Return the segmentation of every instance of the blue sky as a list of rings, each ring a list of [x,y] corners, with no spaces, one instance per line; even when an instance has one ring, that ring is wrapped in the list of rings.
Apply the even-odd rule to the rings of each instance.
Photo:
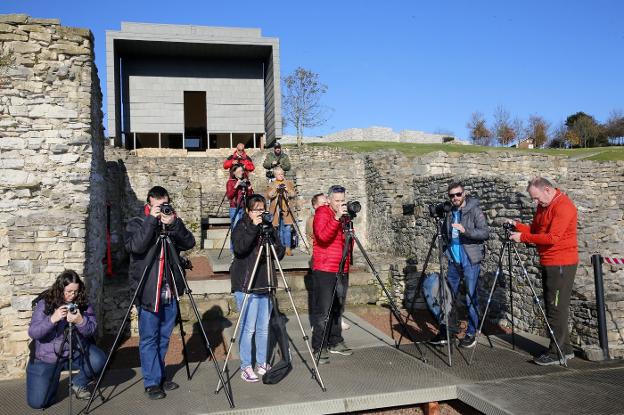
[[[555,125],[573,112],[584,111],[603,121],[613,109],[624,110],[624,4],[621,0],[567,1],[464,1],[425,2],[415,0],[374,2],[345,0],[300,2],[296,1],[256,1],[64,0],[0,0],[0,13],[26,13],[36,17],[57,17],[65,25],[92,29],[96,39],[96,59],[103,85],[105,81],[104,46],[105,30],[118,30],[122,21],[248,27],[260,27],[265,36],[280,37],[283,76],[299,66],[316,71],[329,88],[323,102],[334,110],[327,124],[305,133],[322,134],[346,128],[376,125],[391,127],[396,130],[411,129],[428,131],[445,130],[464,138],[468,134],[465,125],[473,111],[482,111],[489,119],[497,105],[503,105],[511,114],[525,119],[532,114],[540,114]]]

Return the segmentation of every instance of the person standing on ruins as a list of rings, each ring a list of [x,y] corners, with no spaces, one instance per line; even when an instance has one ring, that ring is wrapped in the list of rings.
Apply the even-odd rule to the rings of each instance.
[[[235,150],[233,154],[227,157],[223,164],[223,169],[230,170],[234,166],[238,165],[242,165],[244,168],[246,173],[251,172],[255,169],[255,167],[251,157],[249,157],[245,151],[245,145],[242,143],[238,143]]]
[[[568,319],[570,300],[576,272],[579,261],[577,233],[577,209],[572,200],[550,181],[542,177],[536,177],[529,181],[527,190],[531,198],[538,205],[530,226],[515,220],[508,221],[515,226],[516,232],[511,233],[510,238],[513,242],[534,244],[537,248],[542,268],[542,280],[546,315],[555,337],[566,359],[574,358],[574,352],[569,340]],[[555,343],[551,340],[549,348],[541,355],[533,359],[535,363],[542,366],[561,364]]]
[[[290,160],[288,155],[282,151],[281,145],[278,141],[273,147],[273,151],[268,154],[267,155],[264,161],[263,166],[266,171],[266,175],[268,179],[272,179],[275,177],[274,170],[275,168],[280,167],[284,172],[288,172],[291,168]]]

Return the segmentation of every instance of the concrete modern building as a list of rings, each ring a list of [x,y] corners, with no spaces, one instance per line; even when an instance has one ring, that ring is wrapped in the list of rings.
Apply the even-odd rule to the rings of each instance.
[[[260,147],[265,141],[268,146],[282,134],[279,52],[279,39],[262,36],[260,29],[133,23],[122,22],[120,31],[106,31],[108,137],[114,138],[116,145],[131,148],[150,147],[181,148],[198,151],[235,146],[237,142],[243,142],[248,147]]]

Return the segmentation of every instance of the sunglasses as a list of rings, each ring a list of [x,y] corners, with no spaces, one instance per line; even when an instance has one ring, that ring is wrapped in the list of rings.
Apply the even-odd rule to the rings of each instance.
[[[448,194],[449,198],[460,197],[463,195],[463,192],[458,192],[456,193],[450,193]]]

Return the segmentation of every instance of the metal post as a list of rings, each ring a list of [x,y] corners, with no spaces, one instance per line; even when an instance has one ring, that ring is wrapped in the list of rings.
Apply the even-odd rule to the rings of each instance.
[[[182,143],[182,149],[185,149],[185,132],[183,132]]]
[[[159,149],[162,148],[161,132],[159,132],[158,135]]]
[[[253,133],[253,147],[254,149],[257,148],[256,143],[256,133]]]
[[[604,296],[603,273],[602,267],[603,259],[600,254],[594,254],[591,258],[594,270],[595,289],[598,324],[599,343],[602,350],[604,359],[610,359],[607,333],[605,309]]]
[[[229,135],[230,137],[230,148],[231,148],[235,147],[233,145],[233,135],[230,131]]]
[[[133,135],[133,146],[134,146],[133,148],[136,152],[136,132],[134,132]]]

